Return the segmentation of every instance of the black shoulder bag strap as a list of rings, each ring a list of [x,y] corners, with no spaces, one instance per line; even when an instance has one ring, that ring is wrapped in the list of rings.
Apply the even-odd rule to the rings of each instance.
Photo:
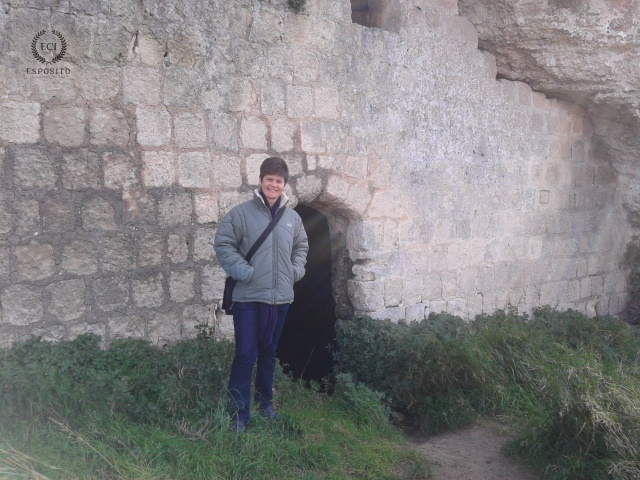
[[[275,227],[278,222],[283,215],[286,207],[282,206],[277,212],[261,235],[252,246],[248,252],[245,258],[247,262],[250,260],[257,250]]]
[[[250,249],[245,258],[246,261],[248,262],[275,227],[278,222],[283,215],[286,207],[284,206],[279,209],[266,228]],[[232,293],[237,282],[228,275],[225,282],[225,286],[223,296],[222,308],[228,316],[233,314],[233,308]]]

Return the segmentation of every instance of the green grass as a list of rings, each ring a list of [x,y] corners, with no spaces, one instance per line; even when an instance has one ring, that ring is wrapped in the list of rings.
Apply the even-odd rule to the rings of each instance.
[[[510,425],[514,435],[508,450],[539,472],[543,478],[551,480],[601,479],[636,480],[640,477],[640,337],[638,330],[611,317],[589,318],[575,311],[557,312],[546,307],[535,311],[532,319],[513,310],[480,316],[468,323],[450,315],[432,315],[428,320],[411,324],[383,322],[365,318],[340,323],[338,327],[338,352],[339,368],[383,395],[394,408],[412,417],[425,433],[434,433],[461,428],[480,416],[493,416]]]
[[[255,413],[247,430],[239,435],[231,431],[225,405],[224,385],[231,356],[230,344],[201,337],[166,349],[157,349],[144,341],[128,339],[116,342],[107,350],[100,349],[98,337],[83,336],[73,341],[54,344],[35,339],[0,352],[0,479],[117,479],[121,480],[300,479],[428,479],[426,461],[407,448],[406,439],[388,422],[388,413],[376,394],[342,374],[336,379],[334,395],[323,394],[317,389],[306,388],[278,371],[276,401],[282,416],[273,422]]]
[[[471,323],[447,314],[433,315],[423,322],[397,323],[364,318],[338,322],[337,372],[325,386],[309,388],[277,371],[276,402],[282,416],[273,422],[254,414],[248,429],[239,435],[231,431],[225,404],[225,386],[233,348],[230,342],[214,341],[204,326],[197,338],[161,349],[137,339],[118,340],[103,350],[98,337],[85,335],[71,341],[54,343],[33,339],[0,352],[0,479],[129,480],[292,479],[428,479],[427,461],[409,448],[405,437],[388,420],[400,414],[428,434],[461,428],[482,416],[493,417],[508,425],[513,435],[507,450],[541,474],[544,480],[637,480],[640,476],[640,331],[611,317],[588,318],[574,311],[559,312],[544,307],[530,317],[511,310],[476,317]]]

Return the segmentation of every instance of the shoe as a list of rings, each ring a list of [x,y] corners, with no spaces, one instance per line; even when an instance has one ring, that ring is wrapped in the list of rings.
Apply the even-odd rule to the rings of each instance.
[[[246,424],[243,422],[239,420],[233,420],[230,425],[231,430],[232,430],[237,433],[243,432],[246,428]]]
[[[278,417],[278,413],[271,404],[269,404],[264,406],[260,407],[260,410],[261,414],[271,419],[275,419]]]

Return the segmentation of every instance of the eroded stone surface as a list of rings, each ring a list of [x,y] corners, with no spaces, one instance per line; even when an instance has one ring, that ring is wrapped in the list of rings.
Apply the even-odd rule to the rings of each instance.
[[[501,17],[508,35],[510,18],[464,1],[460,10],[478,25],[459,15],[454,1],[388,2],[366,17],[367,26],[353,22],[348,0],[309,1],[306,13],[294,15],[283,0],[186,2],[145,0],[141,5],[121,3],[107,8],[97,1],[38,10],[15,4],[5,6],[0,43],[0,340],[8,344],[36,333],[52,340],[94,331],[110,340],[131,334],[164,343],[195,335],[197,322],[212,322],[219,335],[230,335],[232,323],[219,309],[225,274],[215,259],[211,243],[218,223],[227,210],[250,197],[258,182],[259,165],[266,156],[279,155],[289,162],[291,178],[286,190],[293,206],[303,202],[328,217],[333,265],[333,292],[340,318],[362,313],[377,318],[420,320],[442,310],[467,318],[511,305],[527,312],[542,304],[589,313],[619,313],[625,306],[627,273],[620,264],[633,230],[628,221],[629,208],[640,204],[635,193],[636,164],[628,160],[636,134],[614,122],[603,106],[627,101],[616,92],[583,101],[593,76],[576,81],[582,96],[557,95],[557,87],[542,88],[543,70],[508,81],[504,61],[476,47],[489,48],[487,33]],[[557,36],[584,43],[579,28],[562,37],[568,21],[587,30],[604,18],[607,6],[592,2],[584,13],[577,5],[534,7],[522,27],[552,12]],[[54,26],[66,39],[69,55],[53,65],[63,73],[37,73],[42,64],[31,54],[31,43],[44,24]],[[621,24],[616,30],[632,36],[634,25]],[[614,82],[614,63],[602,78]],[[629,10],[633,5],[620,1],[612,9]],[[630,96],[635,84],[618,85]],[[557,78],[557,85],[568,85],[570,76]]]

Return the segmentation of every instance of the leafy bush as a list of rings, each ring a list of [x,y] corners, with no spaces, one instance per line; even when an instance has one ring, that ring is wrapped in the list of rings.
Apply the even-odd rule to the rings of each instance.
[[[635,328],[611,317],[589,318],[575,311],[559,312],[546,307],[535,311],[532,318],[519,314],[513,309],[480,316],[468,323],[449,315],[432,315],[424,322],[395,324],[364,318],[339,322],[337,326],[337,369],[390,397],[393,407],[411,415],[425,433],[457,428],[484,414],[501,415],[520,427],[521,432],[511,445],[511,449],[551,479],[599,478],[640,479],[640,336]]]
[[[12,349],[3,351],[0,357],[0,399],[6,412],[18,417],[46,418],[51,417],[68,419],[73,425],[73,419],[89,413],[94,416],[122,415],[134,421],[168,423],[192,418],[197,419],[215,410],[224,394],[224,383],[233,348],[229,341],[212,342],[200,337],[163,349],[157,348],[145,340],[128,338],[116,340],[106,349],[101,349],[99,336],[94,335],[82,335],[73,340],[54,343],[35,338],[16,345]]]

